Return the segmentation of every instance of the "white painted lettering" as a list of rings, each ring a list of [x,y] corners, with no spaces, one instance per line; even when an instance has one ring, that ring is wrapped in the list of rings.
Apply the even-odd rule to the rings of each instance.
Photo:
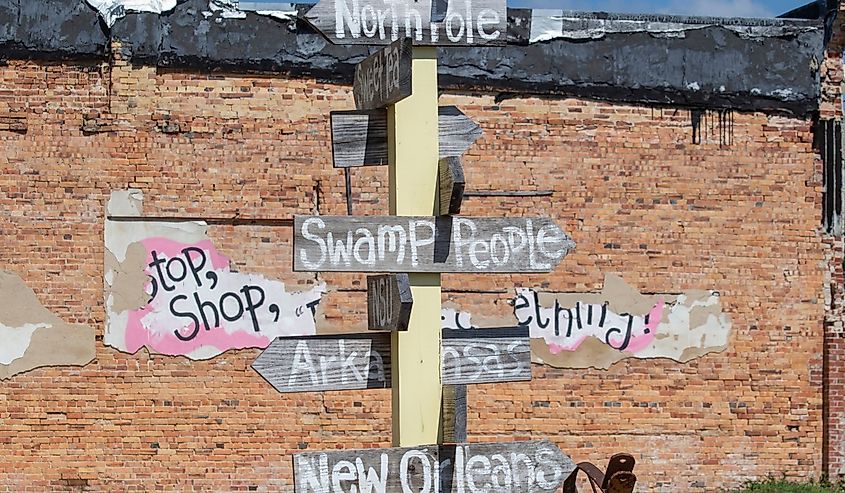
[[[425,453],[419,450],[409,450],[403,456],[400,463],[400,481],[403,493],[433,493],[432,488],[433,483],[431,475],[432,471],[432,466],[428,458]],[[421,464],[422,468],[423,488],[418,490],[411,489],[410,478],[410,471],[409,467],[412,459],[417,459]]]
[[[325,224],[320,218],[309,218],[302,222],[301,233],[304,239],[318,243],[320,250],[320,259],[315,262],[308,261],[306,249],[300,249],[300,258],[303,265],[310,269],[317,269],[325,262],[327,254],[325,242],[318,236],[309,232],[309,227],[313,224],[320,229],[325,229]]]
[[[482,9],[478,15],[476,24],[479,36],[483,39],[488,40],[494,40],[498,39],[501,33],[498,29],[488,33],[485,30],[485,26],[490,25],[498,26],[500,21],[498,12],[491,9]]]
[[[299,341],[295,350],[294,358],[291,369],[291,373],[288,380],[288,386],[294,386],[299,375],[303,371],[309,374],[313,385],[315,386],[319,384],[318,377],[312,363],[310,351],[306,342],[304,341]]]
[[[315,493],[330,493],[330,484],[327,454],[320,454],[318,459],[319,465],[313,464],[311,460],[301,456],[297,456],[297,468],[296,475],[303,487],[302,493],[308,493],[309,489]],[[319,471],[319,479],[317,474]]]
[[[331,475],[332,477],[332,493],[345,493],[342,486],[341,482],[346,481],[353,481],[357,479],[355,466],[349,461],[342,460],[339,461],[333,466]],[[357,488],[353,485],[350,490],[350,493],[357,493]]]
[[[353,38],[359,38],[360,34],[361,26],[359,14],[359,4],[358,0],[352,0],[352,10],[350,10],[346,0],[335,0],[336,23],[335,34],[337,38],[342,39],[346,37],[346,25],[348,24],[350,33]]]
[[[376,489],[374,493],[386,493],[386,487],[388,476],[388,454],[382,453],[380,457],[380,477],[372,467],[365,471],[363,462],[360,458],[356,458],[356,465],[360,489],[360,493],[373,493],[372,489]]]

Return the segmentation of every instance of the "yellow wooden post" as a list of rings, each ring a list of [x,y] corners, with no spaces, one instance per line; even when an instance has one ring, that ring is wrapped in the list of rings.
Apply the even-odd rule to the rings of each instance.
[[[394,446],[411,446],[437,443],[441,395],[440,372],[440,324],[441,303],[440,274],[410,274],[409,278],[414,302],[408,331],[392,333],[392,414]],[[438,96],[436,47],[414,47],[413,48],[412,77],[412,95],[388,108],[389,173],[390,177],[390,214],[430,216],[434,214],[437,198],[437,182],[439,153],[438,130]]]

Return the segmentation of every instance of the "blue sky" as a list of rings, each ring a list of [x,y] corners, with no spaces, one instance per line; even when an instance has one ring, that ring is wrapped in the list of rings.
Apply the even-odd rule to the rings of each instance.
[[[508,6],[513,7],[547,8],[576,10],[581,11],[599,11],[633,13],[653,13],[687,15],[738,17],[773,17],[809,2],[811,0],[508,0]]]

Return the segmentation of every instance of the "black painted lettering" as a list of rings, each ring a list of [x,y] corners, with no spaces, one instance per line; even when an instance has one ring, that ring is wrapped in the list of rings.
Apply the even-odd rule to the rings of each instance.
[[[248,285],[243,287],[239,290],[242,292],[246,301],[245,311],[249,311],[255,333],[256,332],[260,332],[260,328],[255,310],[264,304],[265,299],[265,295],[264,291],[261,287],[253,285]],[[251,292],[257,293],[261,298],[256,300],[252,297]]]
[[[193,330],[187,336],[183,336],[178,329],[174,330],[174,333],[176,337],[183,341],[190,341],[197,335],[200,325],[199,321],[193,313],[189,312],[183,312],[176,309],[175,305],[177,301],[187,300],[187,296],[179,294],[173,298],[170,303],[170,310],[173,315],[182,318],[187,318],[191,320],[193,324]]]
[[[161,268],[161,264],[165,263],[166,259],[158,257],[158,254],[154,249],[151,254],[153,261],[149,265],[150,268],[155,268],[158,276],[158,281],[165,291],[172,291],[176,288],[168,285],[165,279],[165,274]]]
[[[213,327],[218,327],[220,323],[219,313],[217,308],[214,303],[206,301],[202,302],[197,292],[193,293],[197,308],[199,312],[206,330],[209,330]],[[211,308],[214,318],[214,324],[210,325],[207,316],[206,318],[205,308],[207,307]]]
[[[199,274],[206,264],[206,257],[205,253],[202,249],[195,247],[186,247],[180,252],[185,256],[185,260],[196,282],[198,287],[202,287],[202,282]],[[199,264],[194,264],[195,258],[190,255],[196,252],[196,256],[199,260]]]

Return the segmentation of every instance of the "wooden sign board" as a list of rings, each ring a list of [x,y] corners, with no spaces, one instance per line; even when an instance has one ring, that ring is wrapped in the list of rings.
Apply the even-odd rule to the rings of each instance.
[[[294,487],[295,493],[322,493],[347,491],[374,492],[400,492],[407,491],[432,493],[436,491],[438,463],[437,445],[408,448],[365,449],[303,453],[293,455]]]
[[[368,330],[404,331],[408,329],[413,301],[408,275],[403,273],[401,274],[387,274],[367,277],[368,301]]]
[[[382,108],[369,110],[331,111],[330,116],[332,137],[333,167],[339,168],[388,165],[387,110]],[[461,156],[482,134],[481,128],[455,106],[447,106],[438,108],[439,118],[439,159]]]
[[[451,215],[460,213],[465,187],[465,179],[460,157],[448,157],[439,160],[439,199],[440,215]]]
[[[483,491],[501,493],[549,493],[557,491],[576,466],[573,461],[548,439],[516,442],[466,444],[441,446],[438,451],[438,458],[441,468],[440,492],[453,493],[476,492]]]
[[[450,445],[432,445],[409,448],[365,449],[301,453],[293,455],[294,489],[295,493],[319,493],[347,491],[371,492],[458,493],[485,491],[501,493],[543,493],[556,491],[575,468],[573,461],[548,439],[518,442]]]
[[[353,44],[386,45],[402,37],[412,37],[416,45],[441,46],[505,45],[507,41],[507,15],[506,0],[415,0],[321,0],[305,14],[305,19],[328,39],[333,44],[349,45]]]
[[[296,216],[294,222],[294,270],[298,272],[461,272],[493,273],[514,272],[551,272],[575,244],[550,218],[492,218],[447,216],[431,217],[407,216]]]
[[[412,71],[412,43],[410,38],[404,38],[396,41],[359,63],[356,67],[353,88],[353,94],[357,110],[364,110],[382,108],[395,103],[411,95],[412,89],[411,75]]]
[[[391,383],[390,334],[358,334],[279,338],[273,341],[267,349],[263,351],[251,366],[277,390],[282,393],[311,391],[350,390],[377,388],[389,388]]]
[[[449,329],[442,329],[441,369],[441,380],[444,385],[454,385],[522,381],[531,380],[531,363],[530,340],[527,326],[505,328],[457,330]]]

